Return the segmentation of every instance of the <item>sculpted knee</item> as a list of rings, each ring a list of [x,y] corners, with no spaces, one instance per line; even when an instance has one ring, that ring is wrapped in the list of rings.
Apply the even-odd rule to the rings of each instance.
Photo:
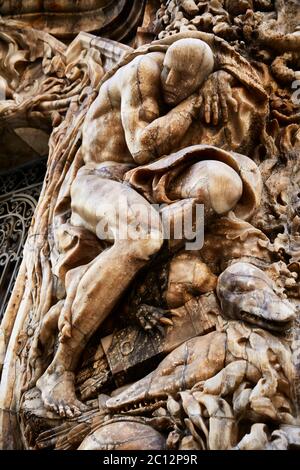
[[[229,166],[221,162],[209,161],[207,170],[208,172],[208,190],[211,207],[218,214],[224,214],[234,208],[241,197],[243,192],[243,184],[241,179],[237,172],[235,171]]]
[[[241,179],[237,172],[228,165],[218,161],[209,160],[200,162],[192,166],[185,184],[188,193],[183,195],[186,197],[192,197],[196,198],[197,202],[204,205],[208,211],[212,211],[217,214],[224,214],[234,208],[242,195],[243,191],[243,184]]]

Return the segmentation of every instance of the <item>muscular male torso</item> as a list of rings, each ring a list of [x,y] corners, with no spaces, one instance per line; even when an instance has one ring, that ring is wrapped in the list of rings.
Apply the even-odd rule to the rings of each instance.
[[[163,65],[164,53],[151,53],[146,56],[136,57],[133,61],[119,69],[114,75],[103,84],[96,99],[87,114],[83,129],[82,151],[84,162],[98,164],[107,161],[122,163],[135,162],[128,146],[131,136],[130,121],[135,117],[131,115],[136,109],[138,124],[144,121],[146,125],[158,116],[157,109],[153,111],[153,100],[158,105],[160,90],[160,73]],[[137,130],[132,129],[132,134]]]

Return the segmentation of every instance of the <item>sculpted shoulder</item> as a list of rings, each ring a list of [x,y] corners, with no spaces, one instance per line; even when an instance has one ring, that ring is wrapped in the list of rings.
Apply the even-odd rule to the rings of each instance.
[[[164,57],[164,54],[160,53],[150,53],[145,55],[139,56],[134,59],[128,64],[120,69],[117,78],[122,78],[119,83],[125,85],[126,83],[131,85],[136,84],[142,87],[148,84],[153,84],[153,85],[159,81]]]

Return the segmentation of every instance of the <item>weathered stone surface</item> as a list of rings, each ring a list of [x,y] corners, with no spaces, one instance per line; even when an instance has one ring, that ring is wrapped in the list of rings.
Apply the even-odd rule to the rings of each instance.
[[[82,31],[96,33],[104,37],[109,37],[113,39],[121,41],[134,33],[142,18],[145,5],[145,0],[118,0],[117,2],[113,0],[87,0],[76,2],[69,0],[63,0],[53,1],[47,0],[17,1],[3,0],[0,5],[0,15],[10,19],[19,20],[36,29],[50,33],[56,37],[66,39],[73,38]]]
[[[160,3],[149,1],[134,41],[135,49],[111,39],[124,37],[120,32],[127,24],[111,26],[110,40],[82,32],[67,46],[45,32],[12,21],[0,22],[0,71],[8,99],[0,101],[0,120],[7,147],[1,152],[6,159],[15,134],[29,144],[31,128],[50,134],[47,175],[24,252],[24,259],[16,286],[1,326],[0,347],[3,370],[0,391],[1,448],[51,449],[146,449],[145,437],[151,449],[287,449],[299,447],[299,258],[300,106],[298,84],[300,62],[297,0],[284,2],[263,0],[221,1],[166,0]],[[95,2],[82,2],[79,10],[70,13],[88,19]],[[45,151],[40,141],[32,149],[38,156]],[[56,8],[65,13],[71,2],[61,2]]]

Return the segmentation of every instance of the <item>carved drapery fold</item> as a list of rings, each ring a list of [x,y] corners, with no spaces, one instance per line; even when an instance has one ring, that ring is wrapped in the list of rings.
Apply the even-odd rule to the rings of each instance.
[[[57,37],[66,39],[75,37],[80,31],[91,32],[119,41],[123,40],[134,34],[136,29],[140,23],[143,13],[145,4],[145,0],[120,0],[116,2],[115,0],[90,0],[82,2],[75,2],[68,0],[62,0],[54,2],[45,0],[41,1],[17,1],[15,2],[3,0],[0,5],[0,14],[8,18],[22,21],[26,24],[35,28],[52,34]]]

